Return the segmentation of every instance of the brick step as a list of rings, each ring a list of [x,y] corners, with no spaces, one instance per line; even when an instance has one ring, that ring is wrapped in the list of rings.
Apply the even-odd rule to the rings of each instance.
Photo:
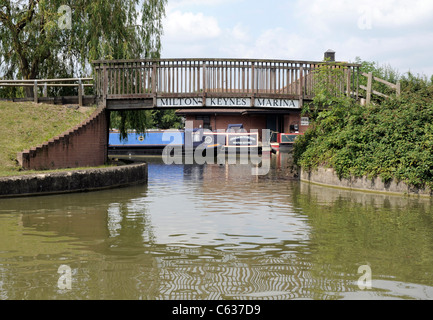
[[[38,146],[33,147],[18,154],[17,159],[20,165],[25,169],[31,169],[36,170],[65,168],[102,165],[105,163],[107,146],[106,143],[101,143],[101,141],[107,141],[108,136],[108,132],[105,109],[104,107],[100,107],[88,118],[78,125]],[[96,146],[92,152],[89,151],[88,145]],[[87,128],[92,128],[92,134],[86,132]]]

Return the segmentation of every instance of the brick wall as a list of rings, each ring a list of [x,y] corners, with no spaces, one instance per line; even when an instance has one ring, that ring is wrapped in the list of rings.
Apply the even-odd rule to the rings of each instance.
[[[98,166],[105,164],[107,159],[108,127],[108,111],[101,107],[96,110],[93,115],[79,125],[61,135],[56,137],[41,145],[22,152],[17,154],[17,160],[22,167],[27,170],[40,170],[81,167]]]
[[[284,132],[289,133],[290,131],[290,125],[292,125],[297,124],[299,127],[299,131],[300,133],[304,133],[308,130],[309,126],[310,125],[301,125],[301,114],[299,113],[292,113],[288,115],[285,115],[284,118]]]
[[[266,116],[260,115],[246,115],[234,114],[232,115],[210,115],[210,125],[214,131],[219,130],[226,130],[229,124],[243,124],[244,128],[248,131],[252,129],[256,129],[260,131],[266,128]],[[187,115],[186,118],[187,121],[194,121],[194,124],[196,124],[195,115]],[[195,125],[194,127],[199,127]]]

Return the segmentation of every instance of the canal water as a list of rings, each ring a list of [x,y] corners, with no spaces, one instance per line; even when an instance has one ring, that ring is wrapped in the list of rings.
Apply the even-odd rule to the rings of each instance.
[[[292,178],[287,154],[272,155],[270,172],[266,175],[252,175],[251,164],[179,164],[167,165],[158,157],[141,158],[149,163],[149,180],[147,185],[95,192],[0,200],[0,299],[124,299],[169,300],[222,299],[263,300],[312,299],[323,300],[350,299],[433,299],[433,207],[429,199],[424,199],[346,191],[301,183]]]

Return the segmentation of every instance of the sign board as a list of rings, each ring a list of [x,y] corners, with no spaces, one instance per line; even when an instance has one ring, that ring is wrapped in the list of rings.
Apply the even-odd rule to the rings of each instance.
[[[251,107],[251,98],[207,98],[206,101],[206,106],[211,107]]]
[[[205,103],[205,107],[237,107],[246,108],[252,106],[251,98],[243,97],[219,97],[217,98],[206,98]],[[203,98],[199,97],[195,97],[193,98],[157,98],[157,107],[163,108],[168,107],[180,108],[185,107],[203,107]],[[285,99],[254,98],[254,107],[274,108],[291,109],[299,109],[299,100]]]
[[[276,99],[260,98],[256,98],[255,101],[255,106],[258,107],[268,107],[281,108],[298,109],[299,107],[299,100],[283,99]]]
[[[203,99],[199,97],[197,98],[158,98],[157,101],[157,107],[162,107],[160,108],[167,107],[202,107],[203,105]]]

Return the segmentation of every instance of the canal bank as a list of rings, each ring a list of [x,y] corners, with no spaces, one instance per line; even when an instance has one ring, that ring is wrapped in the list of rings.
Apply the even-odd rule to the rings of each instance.
[[[0,177],[0,198],[14,197],[33,196],[93,191],[130,186],[138,184],[146,183],[148,178],[147,163],[140,163],[136,164],[131,164],[100,168],[54,172],[40,173],[20,176]]]
[[[429,189],[414,188],[403,182],[398,182],[394,180],[385,182],[379,177],[372,179],[365,177],[355,178],[357,177],[345,178],[339,178],[334,169],[322,167],[318,167],[316,170],[310,170],[300,169],[300,181],[330,187],[346,189],[367,192],[384,193],[400,195],[420,196],[425,197],[430,197],[433,195],[433,191]]]

